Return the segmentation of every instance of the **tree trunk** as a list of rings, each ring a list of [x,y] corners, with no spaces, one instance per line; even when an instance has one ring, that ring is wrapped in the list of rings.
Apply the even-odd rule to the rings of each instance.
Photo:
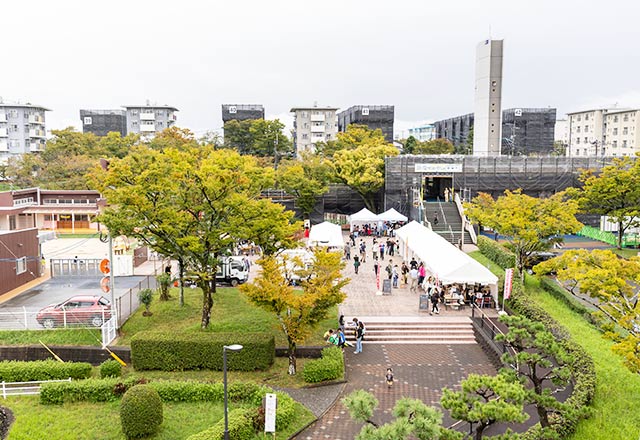
[[[537,400],[535,404],[537,413],[539,417],[540,425],[544,428],[550,425],[548,417],[547,409],[539,402]],[[536,373],[536,369],[535,365],[530,365],[530,369],[531,375],[530,379],[534,386],[534,392],[539,396],[541,396],[543,391],[542,383],[538,377]]]
[[[479,423],[477,427],[476,428],[474,435],[474,440],[482,440],[483,438],[483,430],[488,426],[482,423]]]
[[[623,224],[621,220],[619,223],[618,221],[618,231],[617,244],[617,248],[620,249],[622,248],[622,244],[624,232],[623,229]]]
[[[210,323],[211,311],[213,303],[212,294],[215,293],[216,285],[215,281],[201,279],[199,283],[203,293],[203,304],[202,313],[201,328],[206,329]]]
[[[290,340],[288,342],[289,347],[288,350],[288,361],[289,359],[288,374],[291,375],[295,375],[297,371],[296,358],[296,343]]]
[[[376,213],[377,210],[375,204],[375,195],[372,197],[368,197],[362,194],[361,195],[361,196],[364,202],[366,208],[370,210],[371,212]]]
[[[179,275],[180,285],[179,300],[179,304],[181,307],[184,306],[184,266],[183,261],[180,257],[178,260]]]

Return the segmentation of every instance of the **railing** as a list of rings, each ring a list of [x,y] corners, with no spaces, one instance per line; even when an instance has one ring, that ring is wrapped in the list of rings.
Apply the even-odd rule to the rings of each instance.
[[[105,322],[104,323],[101,328],[102,338],[102,343],[103,347],[108,346],[117,336],[117,317],[113,315],[113,317]]]
[[[443,209],[442,204],[439,197],[437,197],[437,200],[440,211],[442,218],[442,220],[445,226],[449,224],[448,223]]]
[[[458,193],[455,193],[454,197],[454,201],[460,215],[463,226],[462,228],[463,235],[465,230],[470,234],[471,240],[473,244],[477,244],[477,237],[473,228],[472,224],[469,222],[464,213],[464,208],[462,204],[461,199]],[[464,241],[464,236],[463,239]]]
[[[137,310],[140,305],[137,293],[144,288],[157,289],[157,282],[155,277],[151,276],[146,276],[145,279],[141,280],[137,285],[129,289],[122,295],[115,299],[115,306],[118,325],[122,326],[131,315]]]
[[[500,356],[505,353],[509,352],[515,356],[515,350],[508,345],[505,341],[496,341],[496,335],[505,335],[493,322],[475,303],[471,303],[471,308],[472,312],[471,317],[473,321],[477,322],[480,329],[491,339],[492,347],[496,353]]]
[[[0,308],[0,330],[42,330],[46,328],[98,328],[111,317],[112,311],[103,309],[99,311],[83,311],[82,308],[76,309],[59,310],[42,315],[40,320],[42,324],[38,321],[37,317],[40,312],[41,308],[31,308],[22,307],[18,308]]]
[[[25,382],[6,382],[2,381],[2,395],[5,400],[7,396],[24,395],[36,395],[40,393],[41,384],[48,383],[71,382],[71,378],[60,380],[35,381]]]

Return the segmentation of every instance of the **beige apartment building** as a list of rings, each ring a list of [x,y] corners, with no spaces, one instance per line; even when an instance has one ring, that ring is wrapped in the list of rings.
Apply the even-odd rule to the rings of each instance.
[[[298,159],[303,151],[314,151],[317,143],[331,140],[335,140],[338,130],[337,108],[331,107],[314,107],[295,107],[290,110],[294,115],[294,128],[293,132],[294,152]]]
[[[604,115],[605,125],[604,141],[605,149],[606,156],[633,156],[640,151],[640,109],[626,109],[624,110],[611,110]]]
[[[568,156],[605,156],[604,141],[604,117],[608,111],[607,109],[591,109],[583,111],[568,113],[569,135],[569,145],[567,151]]]

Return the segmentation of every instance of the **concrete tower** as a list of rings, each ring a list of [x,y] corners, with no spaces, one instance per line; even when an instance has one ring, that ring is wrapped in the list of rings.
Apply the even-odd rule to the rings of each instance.
[[[501,104],[503,50],[503,40],[486,40],[477,45],[476,52],[475,112],[473,154],[479,156],[499,156],[501,152],[501,119],[502,113]]]

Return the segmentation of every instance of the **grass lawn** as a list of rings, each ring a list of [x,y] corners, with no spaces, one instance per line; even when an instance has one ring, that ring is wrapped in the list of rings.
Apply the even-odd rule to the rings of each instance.
[[[611,247],[613,248],[608,249],[615,253],[621,257],[625,258],[629,258],[634,256],[638,256],[640,251],[639,249],[632,249],[628,248],[618,249],[615,247]]]
[[[117,345],[129,345],[131,337],[137,332],[147,330],[199,332],[200,328],[202,304],[202,294],[200,288],[192,289],[185,289],[185,305],[181,308],[178,303],[178,289],[171,289],[172,298],[168,301],[164,302],[159,301],[156,295],[150,309],[154,315],[150,317],[142,316],[143,307],[139,309],[121,328],[121,335],[117,341]],[[287,347],[287,343],[274,314],[268,312],[251,304],[244,295],[236,288],[218,288],[214,298],[210,325],[207,331],[222,332],[270,332],[274,334],[277,346]],[[337,328],[337,306],[330,310],[327,319],[321,322],[307,340],[302,345],[324,345],[323,334],[329,328]]]
[[[74,403],[59,405],[40,405],[38,396],[11,397],[2,403],[13,410],[16,419],[11,428],[8,440],[27,440],[48,438],[58,440],[123,440],[119,418],[119,401],[101,404],[93,403]],[[164,420],[159,433],[151,438],[158,440],[180,440],[208,428],[224,417],[223,403],[202,403],[164,403]],[[286,438],[313,419],[313,415],[301,405],[297,405],[297,419],[286,431],[278,432],[278,438]],[[234,403],[230,403],[230,410],[239,406]],[[261,439],[263,435],[257,435],[255,439]]]
[[[48,345],[84,345],[101,346],[101,333],[100,329],[84,328],[77,329],[32,330],[0,331],[0,345],[39,345],[39,340]]]
[[[78,239],[85,238],[98,238],[100,234],[98,232],[94,233],[68,233],[58,232],[57,235],[58,238],[74,238]]]
[[[479,251],[474,251],[467,254],[482,264],[486,267],[497,276],[504,275],[505,270],[481,253],[483,252]]]

